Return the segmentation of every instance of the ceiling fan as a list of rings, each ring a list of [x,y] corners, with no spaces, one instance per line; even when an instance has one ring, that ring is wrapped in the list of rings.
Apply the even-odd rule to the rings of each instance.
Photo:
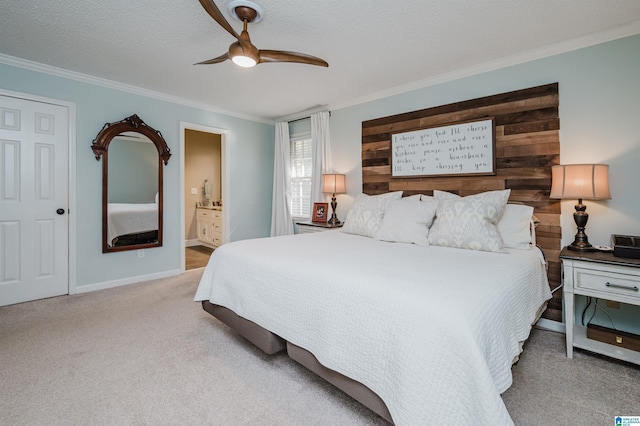
[[[243,22],[243,30],[240,35],[233,29],[212,0],[198,0],[210,16],[224,29],[238,40],[230,45],[228,52],[209,60],[197,63],[196,65],[205,64],[216,64],[229,59],[238,65],[244,67],[252,67],[259,63],[276,62],[290,62],[329,67],[327,62],[314,56],[293,52],[274,50],[258,50],[251,42],[247,29],[248,23],[257,22],[262,19],[262,9],[253,2],[246,0],[237,0],[230,3],[228,8],[233,15]]]

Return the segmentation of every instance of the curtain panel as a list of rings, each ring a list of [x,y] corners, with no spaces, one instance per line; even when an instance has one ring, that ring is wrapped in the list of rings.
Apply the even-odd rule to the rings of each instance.
[[[311,114],[311,132],[313,155],[313,162],[311,186],[310,210],[314,202],[324,202],[322,190],[322,175],[326,173],[333,173],[332,166],[330,140],[330,115],[328,111]]]
[[[271,236],[289,235],[294,233],[291,211],[291,184],[290,161],[290,150],[289,125],[287,122],[277,122],[275,128],[275,141],[274,172],[272,205],[271,228]]]

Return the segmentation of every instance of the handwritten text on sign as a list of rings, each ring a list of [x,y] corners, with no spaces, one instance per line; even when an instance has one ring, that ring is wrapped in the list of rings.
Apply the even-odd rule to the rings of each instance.
[[[493,119],[480,121],[470,122],[396,134],[392,135],[392,177],[412,176],[463,174],[494,174],[494,124]]]

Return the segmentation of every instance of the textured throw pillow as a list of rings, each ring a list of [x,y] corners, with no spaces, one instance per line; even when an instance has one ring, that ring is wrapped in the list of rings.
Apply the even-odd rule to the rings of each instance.
[[[347,215],[344,225],[341,229],[342,232],[370,237],[374,237],[382,221],[385,211],[386,203],[391,200],[399,200],[402,195],[402,191],[388,193],[372,196],[365,194],[359,194]]]
[[[429,229],[435,216],[437,203],[432,198],[426,201],[408,197],[403,199],[388,202],[382,222],[375,236],[375,239],[390,242],[411,243],[423,246],[427,246]]]
[[[530,244],[532,241],[532,230],[531,225],[534,208],[530,206],[517,204],[507,204],[503,214],[498,224],[498,228],[504,243],[504,247],[518,249],[530,249]]]
[[[510,189],[501,191],[491,191],[464,197],[460,197],[454,194],[440,191],[434,191],[434,197],[437,201],[437,208],[436,217],[429,234],[429,243],[433,245],[496,252],[502,252],[503,241],[496,225],[502,216],[510,193]]]

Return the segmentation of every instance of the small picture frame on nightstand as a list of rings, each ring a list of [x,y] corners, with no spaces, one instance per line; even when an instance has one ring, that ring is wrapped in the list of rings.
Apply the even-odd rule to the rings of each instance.
[[[314,203],[313,206],[312,218],[312,222],[327,223],[328,217],[328,203]]]

